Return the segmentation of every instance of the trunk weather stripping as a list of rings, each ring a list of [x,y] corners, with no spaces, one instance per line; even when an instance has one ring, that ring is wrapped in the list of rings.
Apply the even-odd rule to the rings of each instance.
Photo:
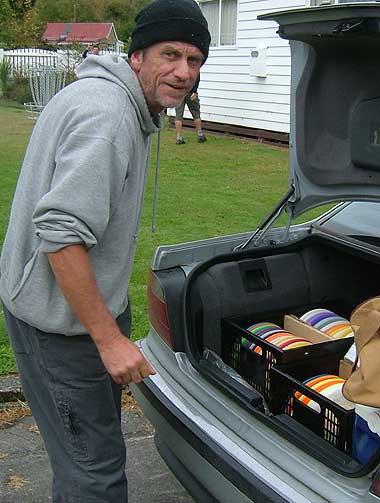
[[[295,186],[292,184],[286,194],[282,198],[271,212],[270,214],[265,217],[256,230],[246,241],[240,244],[233,249],[233,251],[238,251],[243,250],[253,241],[255,245],[259,244],[263,239],[265,235],[278,219],[286,207],[288,208],[288,213],[289,217],[282,240],[284,240],[287,238],[292,219],[293,219],[293,207],[291,203],[292,196],[295,194]]]

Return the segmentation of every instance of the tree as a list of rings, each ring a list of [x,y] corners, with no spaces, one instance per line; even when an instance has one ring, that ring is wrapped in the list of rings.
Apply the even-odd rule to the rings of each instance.
[[[36,11],[42,22],[73,22],[75,7],[78,2],[71,0],[61,0],[58,2],[50,0],[37,0],[35,7]]]
[[[9,25],[13,18],[13,12],[11,8],[8,0],[0,0],[0,47],[8,47],[11,42],[11,33]]]
[[[23,17],[34,5],[35,4],[35,0],[9,0],[9,4],[11,8],[15,15],[18,19]]]
[[[137,14],[143,6],[150,2],[150,0],[113,0],[105,2],[104,18],[110,21],[114,22],[119,39],[128,42],[135,23],[134,21]]]
[[[30,47],[38,44],[41,37],[41,26],[33,10],[34,0],[0,0],[0,43],[4,48],[13,47]]]
[[[44,26],[34,10],[30,9],[19,19],[13,19],[11,26],[11,43],[13,47],[20,47],[24,48],[31,47],[37,47],[41,45],[41,37]]]

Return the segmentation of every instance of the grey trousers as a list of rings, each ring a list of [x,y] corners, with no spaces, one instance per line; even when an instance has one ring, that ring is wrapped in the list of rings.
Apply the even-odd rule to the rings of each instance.
[[[121,386],[114,383],[105,369],[94,343],[88,334],[70,337],[42,332],[16,318],[4,307],[4,315],[11,344],[15,354],[20,377],[25,395],[44,441],[53,471],[53,503],[128,503],[127,480],[125,473],[126,450],[120,424],[121,404]],[[117,321],[122,331],[128,336],[130,332],[131,318],[129,308]]]

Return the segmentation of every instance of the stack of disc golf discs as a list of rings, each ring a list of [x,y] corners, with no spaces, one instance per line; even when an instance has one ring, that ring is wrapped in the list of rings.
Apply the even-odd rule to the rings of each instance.
[[[261,322],[250,326],[246,329],[256,336],[284,350],[288,350],[297,348],[309,345],[312,343],[301,337],[298,337],[275,324],[270,322]],[[241,341],[244,347],[258,354],[262,355],[262,348],[244,337]]]
[[[321,308],[311,310],[304,314],[300,319],[309,325],[335,339],[342,339],[348,337],[352,337],[354,334],[351,326],[348,320],[327,309]]]
[[[320,374],[304,381],[303,384],[318,393],[336,403],[347,410],[354,408],[354,404],[345,398],[342,393],[342,388],[345,381],[344,379],[338,376],[329,374]],[[320,405],[310,398],[297,391],[295,394],[295,398],[304,404],[318,412],[321,411]]]

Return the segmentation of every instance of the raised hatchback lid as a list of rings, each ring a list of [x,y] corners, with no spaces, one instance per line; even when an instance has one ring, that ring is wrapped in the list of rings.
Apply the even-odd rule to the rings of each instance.
[[[290,182],[295,189],[291,205],[295,216],[311,208],[325,203],[348,200],[363,200],[380,201],[380,3],[359,3],[324,7],[295,9],[258,16],[260,20],[273,20],[279,23],[279,36],[290,41],[292,60],[290,128]]]

